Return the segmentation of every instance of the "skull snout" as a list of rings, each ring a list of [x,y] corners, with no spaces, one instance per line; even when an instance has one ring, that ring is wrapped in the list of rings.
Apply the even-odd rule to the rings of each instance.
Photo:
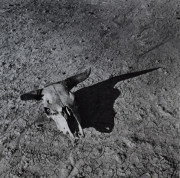
[[[66,120],[69,128],[71,132],[75,138],[83,137],[84,135],[82,129],[82,128],[78,119],[75,115],[73,111],[73,110],[66,106],[65,105],[62,109],[62,114],[63,116]]]
[[[65,134],[69,134],[72,139],[78,139],[84,137],[84,134],[80,123],[80,119],[77,114],[77,112],[76,110],[71,108],[67,106],[60,107],[56,108],[56,110],[50,107],[44,106],[44,110],[47,116],[51,118],[55,121],[57,126],[59,130]]]

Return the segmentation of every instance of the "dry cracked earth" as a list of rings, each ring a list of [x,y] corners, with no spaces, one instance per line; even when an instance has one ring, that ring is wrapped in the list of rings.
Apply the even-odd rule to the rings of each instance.
[[[0,178],[7,178],[129,178],[180,178],[180,173],[180,47],[180,0],[60,0],[0,0],[0,100]],[[82,71],[88,67],[92,67],[92,73],[88,79],[73,89],[77,99],[85,137],[72,146],[68,137],[59,132],[53,120],[46,118],[41,102],[33,101],[20,101],[20,95],[25,92],[40,88],[47,84],[64,79]]]

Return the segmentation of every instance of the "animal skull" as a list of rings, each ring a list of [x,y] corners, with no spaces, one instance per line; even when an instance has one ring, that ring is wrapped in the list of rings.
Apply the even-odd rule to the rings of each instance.
[[[84,136],[83,131],[81,125],[81,121],[80,117],[78,113],[78,110],[74,95],[70,90],[79,83],[85,80],[90,74],[91,70],[90,68],[85,71],[84,72],[68,78],[62,81],[50,84],[51,85],[46,86],[42,89],[31,91],[22,95],[21,96],[21,100],[43,100],[44,108],[47,117],[52,118],[55,122],[57,126],[57,128],[65,134],[69,134],[71,139],[74,140]]]

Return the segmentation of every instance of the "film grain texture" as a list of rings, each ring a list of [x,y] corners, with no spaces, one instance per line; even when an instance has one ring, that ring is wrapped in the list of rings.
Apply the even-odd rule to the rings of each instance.
[[[145,0],[45,0],[1,0],[0,5],[0,123],[0,177],[5,178],[117,178],[180,178],[180,170],[180,75],[180,0]],[[77,101],[79,113],[82,119],[82,125],[85,137],[79,140],[73,145],[67,136],[59,131],[54,121],[46,117],[41,101],[21,101],[20,97],[23,93],[41,88],[51,83],[63,80],[80,72],[91,66],[91,74],[88,79],[76,86],[73,90]]]

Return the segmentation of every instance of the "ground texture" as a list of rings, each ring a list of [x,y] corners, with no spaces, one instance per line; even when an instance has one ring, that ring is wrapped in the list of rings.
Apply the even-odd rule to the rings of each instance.
[[[85,0],[0,0],[0,100],[0,177],[5,178],[63,178],[70,177],[109,178],[180,178],[180,170],[180,69],[180,4],[179,0]],[[61,80],[80,72],[89,67],[93,68],[92,73],[86,81],[74,88],[78,103],[85,135],[76,145],[72,145],[68,138],[57,130],[55,123],[44,115],[42,103],[33,101],[27,102],[21,101],[19,97],[24,92],[40,88],[49,83]],[[143,71],[151,69],[161,67],[152,71]]]

